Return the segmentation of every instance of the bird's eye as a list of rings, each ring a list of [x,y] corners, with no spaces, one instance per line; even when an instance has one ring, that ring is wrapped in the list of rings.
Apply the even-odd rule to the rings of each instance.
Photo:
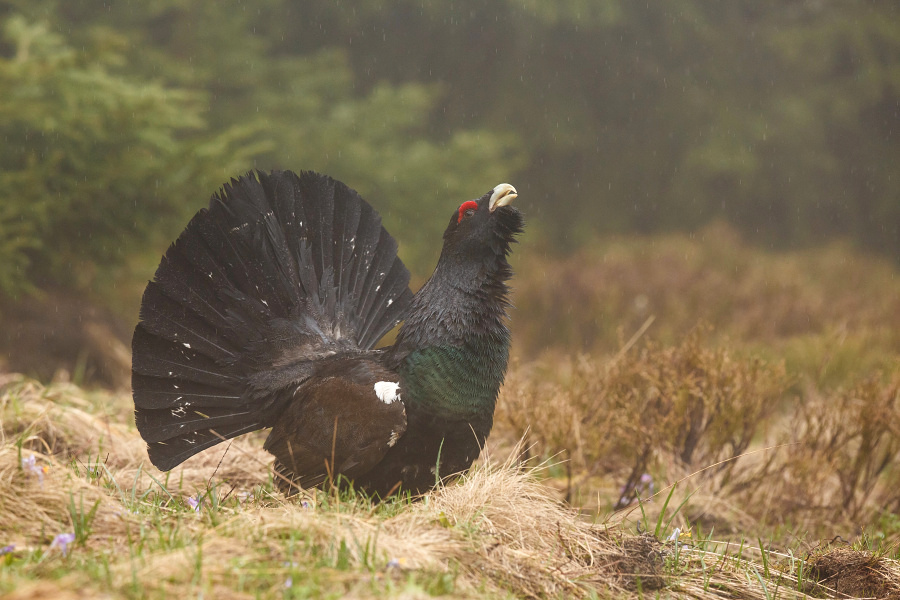
[[[462,221],[463,218],[471,217],[477,210],[478,206],[477,202],[473,201],[468,201],[459,206],[458,217],[458,223]]]

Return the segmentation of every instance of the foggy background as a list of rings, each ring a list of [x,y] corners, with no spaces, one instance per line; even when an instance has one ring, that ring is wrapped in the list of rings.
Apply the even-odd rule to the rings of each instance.
[[[166,247],[223,182],[251,169],[312,169],[345,181],[378,209],[418,283],[428,276],[440,249],[440,234],[454,208],[505,180],[516,186],[529,223],[524,248],[542,260],[562,259],[611,235],[695,233],[723,222],[753,248],[768,250],[813,249],[836,240],[896,263],[900,257],[900,11],[895,1],[767,0],[640,2],[626,0],[339,2],[286,0],[198,2],[155,0],[112,2],[0,1],[0,338],[0,368],[27,370],[47,379],[61,367],[109,383],[127,381],[128,345],[142,289]],[[518,266],[519,276],[528,278],[527,262]]]

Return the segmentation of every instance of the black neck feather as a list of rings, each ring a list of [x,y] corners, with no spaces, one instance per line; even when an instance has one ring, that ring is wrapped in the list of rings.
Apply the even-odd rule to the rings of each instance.
[[[509,289],[506,283],[513,274],[507,259],[513,235],[497,235],[479,256],[473,256],[471,250],[461,252],[451,245],[446,244],[434,273],[415,296],[395,344],[390,351],[388,360],[401,374],[407,392],[403,399],[409,406],[447,417],[467,419],[477,415],[488,416],[488,425],[507,367],[510,337],[506,323]]]

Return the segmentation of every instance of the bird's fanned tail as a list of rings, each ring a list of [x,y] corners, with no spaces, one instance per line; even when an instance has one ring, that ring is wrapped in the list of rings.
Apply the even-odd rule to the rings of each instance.
[[[314,360],[340,353],[372,349],[379,339],[402,319],[411,301],[408,272],[396,254],[397,244],[381,225],[380,217],[356,192],[331,178],[312,173],[251,174],[233,181],[211,200],[210,207],[199,212],[167,252],[143,296],[140,319],[133,338],[133,385],[137,426],[148,444],[151,461],[162,470],[171,469],[196,453],[229,438],[271,425],[291,396],[292,383],[299,384],[310,375]]]

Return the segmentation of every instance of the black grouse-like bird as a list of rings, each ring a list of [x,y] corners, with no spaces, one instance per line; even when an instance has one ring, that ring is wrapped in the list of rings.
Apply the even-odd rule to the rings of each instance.
[[[221,441],[262,428],[272,427],[264,447],[275,456],[280,488],[288,493],[341,477],[360,489],[383,497],[399,489],[420,493],[434,486],[437,480],[466,470],[478,455],[491,429],[496,399],[507,367],[510,338],[506,323],[510,246],[523,228],[522,215],[510,205],[517,192],[510,184],[500,184],[479,199],[465,202],[453,212],[434,274],[414,296],[408,288],[409,273],[396,254],[397,244],[382,226],[380,216],[352,189],[321,174],[282,172],[249,174],[229,183],[191,221],[163,258],[143,296],[140,319],[133,336],[133,387],[136,422],[154,465],[165,471]],[[373,350],[380,338],[403,321],[394,345]]]

